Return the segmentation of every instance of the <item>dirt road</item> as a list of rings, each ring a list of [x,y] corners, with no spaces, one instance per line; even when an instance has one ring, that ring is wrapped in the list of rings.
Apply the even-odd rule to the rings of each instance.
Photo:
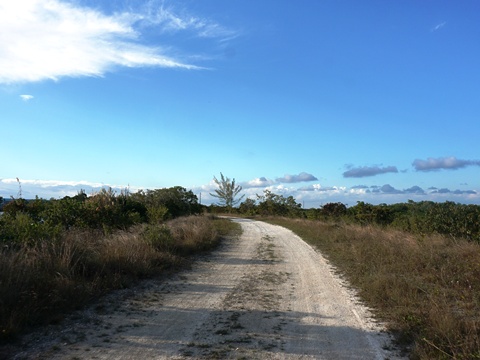
[[[391,348],[389,337],[368,318],[368,311],[356,302],[332,271],[322,256],[290,231],[280,227],[252,220],[234,219],[242,225],[243,233],[240,238],[227,240],[215,253],[200,258],[190,269],[162,282],[150,281],[135,289],[114,294],[70,321],[61,331],[47,336],[29,339],[29,349],[17,355],[17,359],[180,359],[188,358],[235,359],[396,359],[395,354],[387,350]]]

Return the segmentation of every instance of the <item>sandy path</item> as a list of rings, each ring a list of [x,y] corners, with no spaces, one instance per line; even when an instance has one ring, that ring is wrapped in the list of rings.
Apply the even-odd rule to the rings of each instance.
[[[162,282],[150,281],[135,289],[113,294],[89,310],[73,319],[62,330],[44,337],[30,337],[28,349],[14,357],[20,359],[180,359],[188,358],[233,359],[392,359],[399,358],[383,348],[391,348],[389,337],[368,318],[368,311],[356,302],[332,271],[322,256],[290,231],[280,227],[252,220],[234,219],[242,224],[243,234],[239,239],[229,239],[213,254],[200,258],[191,269]]]

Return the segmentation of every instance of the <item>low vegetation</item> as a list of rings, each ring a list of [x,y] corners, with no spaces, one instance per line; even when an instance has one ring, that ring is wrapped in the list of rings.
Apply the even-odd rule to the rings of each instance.
[[[83,192],[74,197],[46,201],[41,199],[30,201],[15,199],[3,208],[4,214],[0,218],[0,342],[10,341],[30,327],[59,321],[68,312],[81,307],[110,290],[126,287],[140,280],[180,268],[188,264],[187,256],[213,248],[217,245],[221,237],[238,230],[237,225],[227,220],[200,214],[202,210],[194,194],[179,187],[171,188],[133,194],[124,193],[116,194],[109,189],[88,198]]]
[[[4,213],[0,218],[0,341],[10,340],[30,326],[59,321],[66,312],[79,308],[107,291],[128,286],[140,279],[157,275],[185,265],[188,255],[213,248],[221,236],[239,230],[238,225],[204,213],[233,213],[241,216],[260,217],[289,228],[322,251],[396,335],[399,343],[409,350],[413,359],[480,359],[480,206],[451,203],[417,202],[373,205],[362,202],[350,207],[340,203],[330,203],[316,209],[304,209],[292,196],[284,197],[268,190],[254,199],[247,198],[237,208],[233,208],[236,192],[226,192],[223,206],[201,206],[192,192],[180,187],[133,193],[127,191],[117,194],[108,189],[90,196],[81,191],[77,196],[54,200],[36,200],[13,199],[3,206]],[[219,183],[230,183],[232,189],[238,189],[227,177]]]
[[[371,225],[395,229],[422,236],[433,234],[440,234],[455,238],[461,238],[480,243],[480,206],[461,204],[448,201],[441,203],[428,201],[400,203],[388,205],[384,204],[374,205],[360,201],[356,205],[348,207],[342,203],[328,203],[318,208],[303,209],[301,204],[296,201],[291,195],[287,197],[265,190],[263,195],[256,195],[256,199],[248,198],[232,211],[243,216],[277,216],[315,220],[332,221],[341,221],[351,224],[356,224],[364,226]],[[215,213],[228,212],[226,207],[211,204],[209,211]]]
[[[343,221],[318,221],[303,219],[281,218],[270,218],[269,221],[289,228],[311,244],[319,248],[358,291],[362,299],[373,308],[382,320],[386,321],[390,329],[395,333],[400,344],[407,348],[411,348],[411,357],[415,359],[480,359],[480,243],[438,234],[423,236],[392,229],[369,225],[348,224]]]
[[[235,211],[243,216],[259,217],[291,229],[308,242],[319,248],[358,291],[362,298],[389,327],[397,336],[398,341],[414,359],[480,359],[480,206],[460,204],[451,202],[437,203],[428,201],[373,205],[360,201],[349,207],[341,203],[328,203],[318,208],[305,209],[291,197],[285,197],[265,190],[263,195],[257,195],[256,199],[246,199]],[[222,211],[221,207],[212,206],[211,211]]]

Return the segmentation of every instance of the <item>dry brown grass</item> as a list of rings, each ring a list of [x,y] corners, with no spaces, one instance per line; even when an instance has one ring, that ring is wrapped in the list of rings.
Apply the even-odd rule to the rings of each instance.
[[[178,218],[169,222],[169,228],[171,229],[172,235],[176,240],[177,246],[177,251],[181,254],[186,255],[212,248],[217,245],[219,237],[217,235],[217,230],[213,227],[209,218],[205,217],[194,217],[187,220],[187,218]]]
[[[271,221],[291,229],[305,240],[318,247],[359,292],[360,296],[374,309],[380,318],[388,323],[390,330],[397,334],[398,341],[403,345],[411,348],[411,357],[421,359],[469,359],[480,358],[480,245],[464,240],[447,238],[442,236],[417,237],[404,232],[373,227],[303,220],[279,219]]]
[[[227,220],[197,216],[175,219],[166,225],[170,232],[175,246],[168,251],[152,246],[143,235],[145,226],[141,225],[132,228],[128,231],[121,231],[106,236],[102,231],[82,230],[72,230],[67,232],[57,241],[40,240],[33,246],[29,245],[0,249],[0,342],[10,341],[30,326],[60,321],[66,312],[83,306],[93,299],[113,289],[125,287],[140,279],[160,274],[167,268],[174,268],[184,263],[183,256],[206,250],[215,246],[220,239],[219,234],[225,235],[225,229],[232,228]]]

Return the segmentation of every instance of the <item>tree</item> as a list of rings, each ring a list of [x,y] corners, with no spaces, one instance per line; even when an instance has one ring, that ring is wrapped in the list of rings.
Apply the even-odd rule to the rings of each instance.
[[[142,190],[132,195],[132,198],[145,205],[148,210],[148,216],[152,222],[160,222],[169,218],[174,218],[189,215],[201,213],[201,206],[198,202],[198,198],[191,190],[187,190],[180,186],[175,186],[175,187],[144,191]]]
[[[257,212],[256,207],[256,201],[250,198],[247,198],[246,200],[239,205],[239,209],[238,209],[241,214],[247,215],[251,216],[256,214]]]
[[[336,202],[338,203],[328,203],[322,206],[321,209],[321,213],[326,217],[331,217],[338,218],[346,214],[347,212],[347,206],[340,202]]]
[[[214,175],[214,182],[218,185],[218,189],[215,190],[215,194],[210,193],[210,195],[219,199],[219,205],[223,205],[230,209],[239,202],[243,199],[244,195],[237,199],[236,198],[240,191],[242,191],[242,187],[235,184],[235,179],[231,180],[227,177],[225,177],[221,172],[221,177],[219,181]]]
[[[258,206],[258,210],[261,215],[272,215],[283,216],[298,217],[302,215],[301,204],[297,203],[293,196],[284,197],[283,195],[279,195],[274,193],[267,189],[264,191],[264,195],[257,195],[257,199],[259,202]]]

